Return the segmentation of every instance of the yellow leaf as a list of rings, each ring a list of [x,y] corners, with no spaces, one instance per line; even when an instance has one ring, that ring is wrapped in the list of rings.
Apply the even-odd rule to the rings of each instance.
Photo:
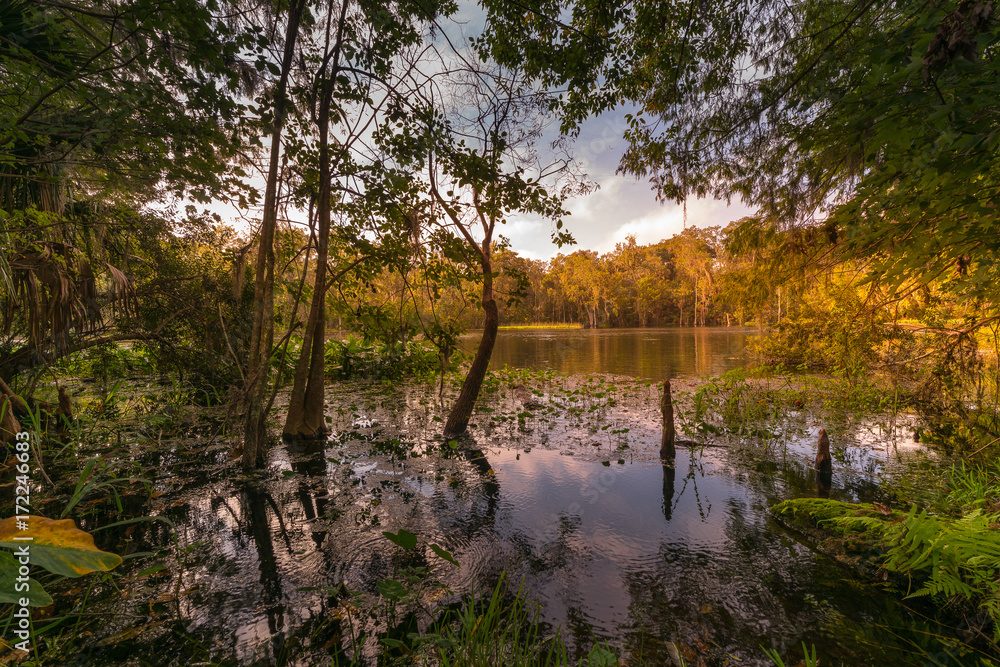
[[[97,548],[91,535],[78,529],[72,519],[54,520],[36,516],[27,516],[27,530],[19,529],[16,517],[0,520],[0,546],[16,550],[28,545],[31,564],[41,567],[53,573],[69,577],[77,577],[96,571],[108,571],[121,564],[121,558],[115,554],[102,551]],[[32,538],[30,541],[16,538]]]

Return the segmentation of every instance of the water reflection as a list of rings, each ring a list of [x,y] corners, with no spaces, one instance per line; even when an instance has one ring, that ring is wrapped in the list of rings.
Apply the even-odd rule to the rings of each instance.
[[[170,510],[187,545],[202,541],[182,575],[181,588],[195,591],[178,602],[186,633],[207,646],[219,646],[241,664],[296,665],[330,664],[328,643],[351,650],[349,638],[337,638],[333,609],[339,602],[316,589],[345,583],[348,589],[376,594],[375,582],[391,575],[397,555],[380,531],[405,528],[450,550],[463,565],[458,570],[422,552],[406,553],[404,563],[424,566],[457,592],[482,591],[506,572],[512,591],[522,582],[530,597],[541,602],[544,622],[563,628],[579,659],[596,639],[606,639],[639,662],[671,665],[678,654],[690,663],[766,665],[758,646],[774,646],[788,656],[805,640],[830,660],[856,664],[861,656],[875,655],[861,632],[844,632],[844,623],[875,624],[894,603],[871,589],[852,584],[838,567],[804,547],[771,521],[766,509],[780,498],[821,492],[810,464],[742,458],[725,448],[680,449],[673,465],[588,460],[553,450],[497,447],[468,438],[458,448],[442,447],[439,454],[399,460],[363,455],[344,465],[345,443],[289,443],[275,451],[272,463],[288,473],[262,484],[216,482],[188,490],[185,506]],[[395,446],[374,426],[358,434],[358,441],[382,453]],[[840,472],[827,481],[829,495],[850,500],[849,477]]]
[[[900,664],[912,664],[883,637],[886,648],[873,647],[871,637],[878,623],[906,627],[906,610],[808,548],[770,519],[767,508],[784,498],[817,495],[843,500],[870,500],[882,492],[875,474],[893,461],[845,449],[846,432],[831,438],[837,464],[831,476],[818,477],[812,467],[817,428],[811,425],[768,446],[679,448],[674,465],[663,465],[656,455],[659,439],[655,391],[633,399],[649,404],[650,420],[632,402],[619,404],[630,431],[613,438],[590,437],[577,450],[566,446],[566,427],[585,428],[531,416],[516,437],[482,427],[453,447],[441,443],[426,395],[406,388],[379,389],[370,405],[392,406],[379,415],[352,394],[342,428],[331,441],[290,442],[274,449],[267,481],[248,483],[202,476],[166,495],[154,510],[177,524],[181,548],[193,547],[176,576],[153,595],[180,590],[176,611],[184,626],[155,645],[131,642],[145,657],[185,652],[190,645],[210,647],[212,656],[248,664],[329,665],[333,645],[349,653],[355,649],[334,623],[339,602],[324,586],[366,592],[372,609],[378,604],[376,581],[390,577],[400,562],[423,566],[458,594],[487,590],[505,571],[513,591],[522,582],[530,598],[540,601],[544,622],[563,629],[580,658],[596,639],[606,639],[639,664],[674,664],[677,655],[696,665],[767,665],[758,646],[773,646],[789,657],[803,641],[817,646],[826,664],[877,664],[888,653]],[[426,551],[408,552],[402,560],[381,532],[403,528],[450,550],[463,566],[455,569]],[[562,449],[539,447],[548,436]],[[176,475],[175,457],[162,461]],[[206,662],[198,655],[180,664]]]
[[[325,452],[327,443],[325,439],[294,439],[286,439],[287,448],[293,471],[299,473],[297,481],[297,495],[302,506],[306,521],[312,524],[311,536],[317,548],[321,547],[328,533],[317,520],[326,514],[329,502],[329,494],[326,483],[326,474],[327,464]]]
[[[257,639],[266,641],[270,639],[272,655],[280,655],[285,636],[285,610],[281,587],[281,573],[275,553],[270,521],[267,510],[269,506],[276,509],[275,516],[280,515],[270,495],[261,489],[248,485],[244,490],[244,500],[243,505],[250,535],[257,555],[257,567],[260,585],[260,597],[257,604],[261,606],[266,622],[266,632],[261,627],[257,631]],[[282,531],[287,539],[287,534],[282,527]]]
[[[743,365],[745,340],[752,334],[749,330],[723,327],[705,328],[577,330],[523,330],[501,331],[495,345],[491,362],[491,369],[499,369],[506,365],[515,368],[549,369],[568,374],[610,373],[655,380],[672,377],[715,375]],[[475,350],[479,334],[471,334],[462,340],[463,350]]]
[[[674,462],[666,463],[665,461],[662,465],[663,473],[663,477],[662,490],[663,494],[662,501],[662,510],[664,517],[668,522],[671,518],[673,505],[674,490],[676,473]]]
[[[816,495],[820,498],[830,498],[832,482],[832,471],[825,471],[815,470],[816,486]]]

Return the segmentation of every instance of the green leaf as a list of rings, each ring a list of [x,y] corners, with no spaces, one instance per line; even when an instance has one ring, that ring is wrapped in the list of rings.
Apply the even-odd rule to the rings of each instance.
[[[15,517],[0,521],[0,546],[16,550],[28,544],[30,548],[30,563],[56,574],[69,577],[77,577],[96,571],[108,571],[120,565],[123,560],[117,555],[96,549],[92,535],[77,529],[72,519],[54,520],[28,515],[28,530],[18,530]],[[33,537],[32,541],[14,541],[14,537]]]
[[[438,545],[433,543],[429,545],[431,549],[436,555],[445,560],[451,563],[456,566],[461,566],[451,553],[446,550]]]
[[[134,579],[136,579],[150,575],[168,569],[166,565],[158,564],[145,569],[134,576]]]
[[[417,539],[415,535],[405,530],[401,529],[397,534],[387,531],[382,532],[384,536],[398,546],[407,550],[411,550],[415,548],[417,543]]]
[[[406,644],[403,642],[395,639],[389,638],[381,638],[379,641],[390,648],[405,648]]]
[[[389,579],[376,582],[376,586],[382,596],[392,601],[398,601],[405,597],[407,592],[405,587],[399,581]]]
[[[602,646],[595,646],[588,656],[587,663],[588,667],[616,667],[619,663],[617,656]]]
[[[0,603],[18,604],[21,597],[27,598],[31,607],[44,607],[53,603],[52,599],[37,580],[29,578],[26,582],[17,582],[18,570],[20,565],[11,553],[4,551],[0,551]],[[15,586],[19,584],[27,583],[28,591],[18,591]]]

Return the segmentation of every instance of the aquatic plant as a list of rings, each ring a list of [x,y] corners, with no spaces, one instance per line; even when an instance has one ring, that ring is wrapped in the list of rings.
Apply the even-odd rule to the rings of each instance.
[[[442,636],[447,643],[436,657],[442,667],[489,667],[500,665],[515,667],[529,666],[562,667],[577,664],[583,667],[614,667],[620,664],[618,657],[607,645],[597,644],[577,663],[572,662],[558,631],[550,635],[543,634],[539,607],[528,600],[522,583],[511,600],[506,594],[507,581],[501,576],[488,601],[477,603],[470,600],[456,614],[446,614],[439,625]]]
[[[538,604],[529,600],[522,582],[515,594],[510,596],[505,573],[500,576],[488,597],[469,594],[460,604],[448,606],[435,615],[422,602],[428,596],[426,591],[436,589],[444,593],[450,592],[432,577],[427,566],[403,565],[402,554],[417,554],[425,548],[441,559],[458,568],[460,563],[446,550],[435,543],[424,544],[414,533],[401,529],[395,533],[384,530],[383,536],[398,547],[393,563],[393,576],[376,583],[383,604],[378,609],[383,625],[375,637],[380,648],[379,663],[386,665],[435,665],[441,667],[527,667],[610,667],[619,665],[618,657],[606,644],[596,643],[581,661],[572,661],[558,631],[546,634]],[[366,638],[362,633],[356,633],[352,623],[350,631],[355,647],[354,655],[348,659],[342,652],[335,655],[331,664],[337,667],[366,664],[358,648]],[[432,622],[422,632],[415,620],[414,609],[429,616]]]
[[[815,646],[813,646],[811,651],[803,642],[802,646],[804,654],[803,661],[796,663],[796,667],[819,667],[820,662],[817,656]],[[764,648],[763,649],[768,658],[772,660],[776,667],[785,667],[786,664],[781,657],[777,650]]]

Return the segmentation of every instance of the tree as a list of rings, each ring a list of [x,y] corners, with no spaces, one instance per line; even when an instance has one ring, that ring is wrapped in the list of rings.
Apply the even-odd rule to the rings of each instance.
[[[359,231],[372,211],[372,193],[382,191],[379,181],[386,176],[379,165],[365,163],[375,156],[366,155],[359,149],[371,127],[386,122],[383,111],[387,104],[405,94],[404,71],[398,65],[402,53],[422,43],[421,29],[440,14],[455,10],[450,1],[393,4],[378,2],[342,0],[325,4],[326,17],[311,53],[300,61],[315,63],[316,71],[301,93],[314,128],[316,176],[305,185],[314,192],[317,218],[316,241],[317,257],[312,299],[289,402],[289,410],[283,431],[286,436],[313,437],[324,433],[325,337],[328,250],[335,194],[339,195],[338,212],[346,235],[359,243]],[[378,255],[384,262],[399,266],[406,252],[398,238],[385,238]],[[406,216],[405,203],[391,200],[377,213],[383,217],[383,233]],[[364,255],[338,273],[342,275],[362,261]],[[332,126],[340,126],[340,136],[331,141]]]
[[[177,0],[165,9],[161,3],[28,2],[9,0],[0,4],[0,150],[0,269],[6,304],[5,330],[20,319],[27,344],[3,360],[7,369],[45,364],[70,351],[107,341],[109,336],[134,339],[155,338],[156,330],[136,328],[129,248],[138,234],[158,235],[161,220],[141,213],[146,204],[184,197],[205,201],[212,195],[237,197],[243,171],[233,159],[246,138],[239,95],[246,90],[255,70],[239,57],[254,52],[251,38],[197,0]]]
[[[271,109],[262,104],[262,110],[271,120],[268,130],[271,140],[261,224],[258,241],[254,289],[254,311],[244,388],[246,404],[244,416],[244,436],[242,460],[245,469],[263,466],[267,439],[267,408],[264,401],[268,385],[274,330],[274,284],[275,262],[274,243],[278,209],[277,192],[282,133],[286,114],[288,80],[293,63],[300,22],[306,7],[306,0],[291,0],[288,9],[278,77]]]
[[[296,367],[283,434],[295,436],[319,436],[326,432],[324,407],[327,268],[331,215],[332,182],[331,165],[332,161],[329,136],[334,92],[341,70],[345,31],[350,30],[347,21],[350,0],[342,0],[338,9],[332,2],[328,7],[319,66],[313,87],[318,108],[314,113],[318,142],[318,156],[316,248],[317,252],[313,296],[303,336],[300,354]]]
[[[712,241],[713,231],[691,227],[665,242],[672,257],[676,281],[684,285],[678,292],[692,296],[692,322],[693,326],[704,325],[710,295],[714,290],[715,281],[713,267],[716,254]],[[683,313],[684,296],[680,298],[679,304]]]
[[[0,52],[5,76],[0,95],[0,171],[4,172],[3,204],[8,213],[32,201],[43,210],[56,211],[73,188],[93,193],[109,185],[128,183],[133,195],[188,195],[205,202],[213,195],[235,195],[243,172],[232,159],[247,137],[241,116],[246,107],[237,97],[254,83],[256,69],[241,58],[256,53],[254,35],[240,30],[216,12],[217,5],[196,0],[173,0],[167,5],[145,0],[124,3],[70,2],[7,0],[0,5]]]
[[[446,99],[439,90],[443,82],[437,75],[429,77],[426,86],[419,90],[419,113],[405,113],[401,106],[394,117],[400,129],[380,136],[384,146],[402,167],[421,173],[427,196],[419,210],[422,224],[444,231],[461,244],[467,261],[478,266],[482,282],[480,302],[485,314],[482,338],[459,395],[445,423],[445,434],[454,435],[465,432],[489,364],[499,325],[499,314],[494,291],[494,249],[497,227],[513,211],[532,213],[555,220],[556,230],[552,236],[560,243],[570,239],[562,230],[563,200],[575,191],[569,159],[557,153],[552,159],[537,152],[544,125],[549,97],[529,87],[518,68],[496,67],[475,60],[470,54],[456,53],[456,61],[445,69],[450,90]]]
[[[621,301],[618,309],[619,313],[631,312],[635,314],[637,324],[642,327],[648,326],[657,304],[663,298],[672,267],[653,247],[637,245],[634,235],[629,235],[624,242],[616,244],[615,249],[608,258]]]
[[[596,252],[583,250],[572,253],[556,265],[561,274],[560,281],[564,287],[567,297],[576,303],[586,315],[588,328],[598,328],[598,311],[605,296],[605,278],[603,274],[603,268]]]

